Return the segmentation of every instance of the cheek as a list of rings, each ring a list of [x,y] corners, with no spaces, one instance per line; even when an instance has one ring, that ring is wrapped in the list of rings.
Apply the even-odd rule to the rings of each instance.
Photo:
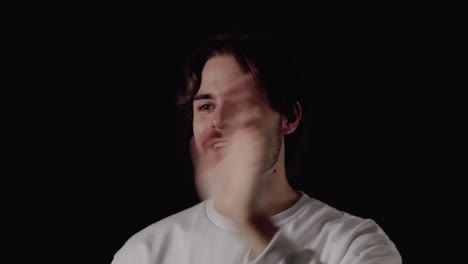
[[[270,117],[267,122],[268,124],[269,130],[274,133],[281,133],[283,124],[283,121],[280,115],[274,114]]]
[[[195,118],[192,125],[193,127],[193,131],[194,137],[197,143],[201,142],[202,139],[203,141],[204,135],[208,134],[209,126],[207,120],[200,118]]]

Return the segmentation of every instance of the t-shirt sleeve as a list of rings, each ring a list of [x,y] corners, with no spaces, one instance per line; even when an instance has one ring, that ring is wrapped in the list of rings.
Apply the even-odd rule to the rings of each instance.
[[[249,261],[248,257],[249,251],[244,261],[245,264],[402,264],[401,256],[396,248],[386,235],[374,222],[369,220],[364,222],[359,228],[353,231],[351,235],[344,234],[341,240],[335,243],[326,245],[328,254],[338,254],[340,257],[329,258],[335,260],[327,260],[323,253],[321,258],[311,247],[302,247],[296,244],[280,229],[274,236],[264,251],[254,259]]]

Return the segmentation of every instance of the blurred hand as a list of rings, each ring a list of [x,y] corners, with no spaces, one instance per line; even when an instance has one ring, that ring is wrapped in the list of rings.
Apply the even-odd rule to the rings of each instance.
[[[235,222],[242,223],[262,213],[258,203],[261,192],[264,185],[266,174],[265,167],[268,154],[268,138],[265,129],[262,125],[260,114],[251,111],[248,113],[239,113],[236,118],[235,127],[231,127],[229,136],[225,146],[220,150],[220,155],[214,156],[202,156],[196,148],[194,140],[191,141],[191,150],[196,176],[196,185],[198,193],[202,199],[214,198],[216,209],[222,214],[230,218]]]

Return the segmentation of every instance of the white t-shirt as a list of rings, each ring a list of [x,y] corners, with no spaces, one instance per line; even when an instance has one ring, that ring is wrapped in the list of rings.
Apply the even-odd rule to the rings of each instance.
[[[394,244],[377,224],[369,219],[363,219],[340,211],[331,207],[324,203],[312,198],[301,191],[302,197],[291,207],[271,218],[279,229],[265,250],[254,260],[248,262],[249,247],[248,243],[230,220],[217,212],[214,207],[212,200],[207,200],[185,210],[154,223],[131,237],[115,255],[112,264],[238,264],[244,263],[267,264],[303,264],[308,263],[332,264],[336,263],[345,264],[371,264],[375,263],[384,264],[396,264],[402,262],[401,257]]]

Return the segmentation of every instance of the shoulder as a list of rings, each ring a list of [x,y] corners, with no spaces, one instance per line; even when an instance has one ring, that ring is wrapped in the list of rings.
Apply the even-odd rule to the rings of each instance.
[[[200,219],[205,213],[205,202],[201,202],[189,208],[162,219],[150,225],[131,236],[117,252],[114,257],[114,259],[119,258],[126,258],[134,256],[147,256],[152,254],[151,250],[163,247],[165,242],[179,235],[183,235],[185,231],[190,230],[194,224],[194,219]]]
[[[340,210],[311,197],[304,206],[304,208],[297,220],[301,222],[300,227],[301,230],[295,230],[295,232],[306,234],[303,238],[305,244],[310,237],[314,237],[314,242],[323,246],[324,252],[330,250],[330,254],[338,255],[342,254],[343,256],[351,254],[361,254],[366,249],[375,249],[373,254],[377,254],[381,256],[388,256],[398,258],[399,254],[395,245],[377,222],[372,219],[360,217]]]
[[[323,228],[327,228],[332,229],[340,227],[340,228],[345,230],[354,228],[360,226],[374,226],[378,227],[377,223],[374,220],[365,218],[355,215],[349,213],[338,209],[326,203],[314,198],[309,198],[304,204],[300,217],[300,218],[307,219],[317,225]]]
[[[372,219],[361,217],[338,209],[324,202],[310,197],[304,207],[301,218],[305,219],[321,230],[321,232],[337,233],[341,236],[346,235],[350,235],[354,232],[365,230],[372,232],[384,234],[384,233],[380,226]]]

